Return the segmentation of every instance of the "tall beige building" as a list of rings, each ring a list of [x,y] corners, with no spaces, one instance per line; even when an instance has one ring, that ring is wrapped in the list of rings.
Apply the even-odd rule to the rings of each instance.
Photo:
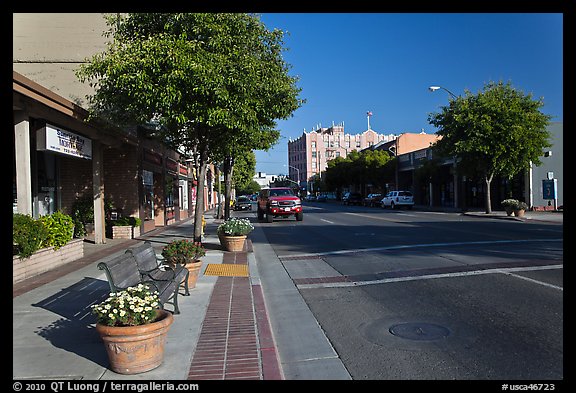
[[[300,137],[294,140],[288,141],[288,151],[289,173],[291,179],[297,179],[301,188],[307,188],[308,180],[313,176],[326,170],[328,161],[337,157],[345,157],[354,150],[358,151],[382,142],[392,141],[397,137],[393,134],[379,134],[373,130],[369,129],[359,134],[346,134],[344,130],[344,123],[338,125],[334,125],[328,128],[319,128],[310,132],[304,131]]]
[[[106,14],[98,13],[13,13],[13,70],[57,94],[86,109],[87,105],[85,95],[94,93],[89,85],[81,83],[75,75],[75,71],[86,59],[97,53],[105,50],[108,38],[103,36],[103,32],[108,29],[105,19]]]

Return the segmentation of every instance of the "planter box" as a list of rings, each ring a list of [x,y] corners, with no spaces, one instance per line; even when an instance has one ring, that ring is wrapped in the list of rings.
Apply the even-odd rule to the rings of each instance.
[[[13,256],[13,284],[35,276],[83,257],[84,253],[83,239],[73,239],[65,245],[57,250],[52,247],[45,248],[37,251],[28,258],[21,259],[19,256]]]
[[[115,239],[130,239],[141,236],[140,235],[140,227],[124,226],[112,226],[112,238]]]

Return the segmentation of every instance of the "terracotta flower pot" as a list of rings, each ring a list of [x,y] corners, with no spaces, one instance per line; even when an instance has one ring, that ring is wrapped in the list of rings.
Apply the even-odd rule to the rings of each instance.
[[[518,210],[514,210],[514,215],[517,217],[524,217],[525,213],[525,210],[524,209],[520,209]]]
[[[197,279],[198,279],[202,264],[202,260],[195,260],[191,262],[189,262],[185,265],[186,267],[189,272],[188,279],[188,288],[190,289],[194,289],[196,285]]]
[[[231,236],[227,235],[219,234],[220,243],[226,251],[235,252],[239,252],[243,251],[245,241],[247,237],[246,235],[236,236]]]
[[[121,327],[115,327],[103,325],[96,323],[96,329],[105,344],[110,364],[111,370],[120,374],[136,374],[145,372],[158,367],[162,363],[164,356],[164,350],[167,334],[173,321],[173,316],[170,312],[163,310],[157,310],[157,317],[156,321],[145,325]]]

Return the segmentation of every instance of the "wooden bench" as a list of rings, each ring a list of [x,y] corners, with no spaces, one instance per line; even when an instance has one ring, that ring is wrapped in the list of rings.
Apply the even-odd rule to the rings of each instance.
[[[167,277],[155,279],[150,275],[141,271],[138,267],[136,259],[132,253],[124,253],[108,261],[98,263],[97,267],[105,272],[110,288],[110,292],[117,292],[142,283],[149,286],[151,290],[158,291],[159,297],[160,305],[163,309],[166,303],[171,303],[174,307],[174,314],[179,314],[178,301],[178,295],[180,284],[177,280]]]
[[[152,245],[149,241],[146,241],[135,247],[126,250],[125,252],[133,255],[141,273],[146,275],[153,280],[175,280],[179,285],[184,287],[184,295],[186,296],[190,295],[189,291],[188,282],[189,270],[180,264],[173,268],[165,264],[157,258],[156,253]]]

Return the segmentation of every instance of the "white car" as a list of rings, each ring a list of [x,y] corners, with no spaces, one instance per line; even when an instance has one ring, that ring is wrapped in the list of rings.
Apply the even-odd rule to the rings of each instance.
[[[413,195],[410,191],[390,191],[385,197],[381,199],[381,208],[391,207],[389,208],[394,209],[397,207],[405,207],[410,210],[414,204]]]

